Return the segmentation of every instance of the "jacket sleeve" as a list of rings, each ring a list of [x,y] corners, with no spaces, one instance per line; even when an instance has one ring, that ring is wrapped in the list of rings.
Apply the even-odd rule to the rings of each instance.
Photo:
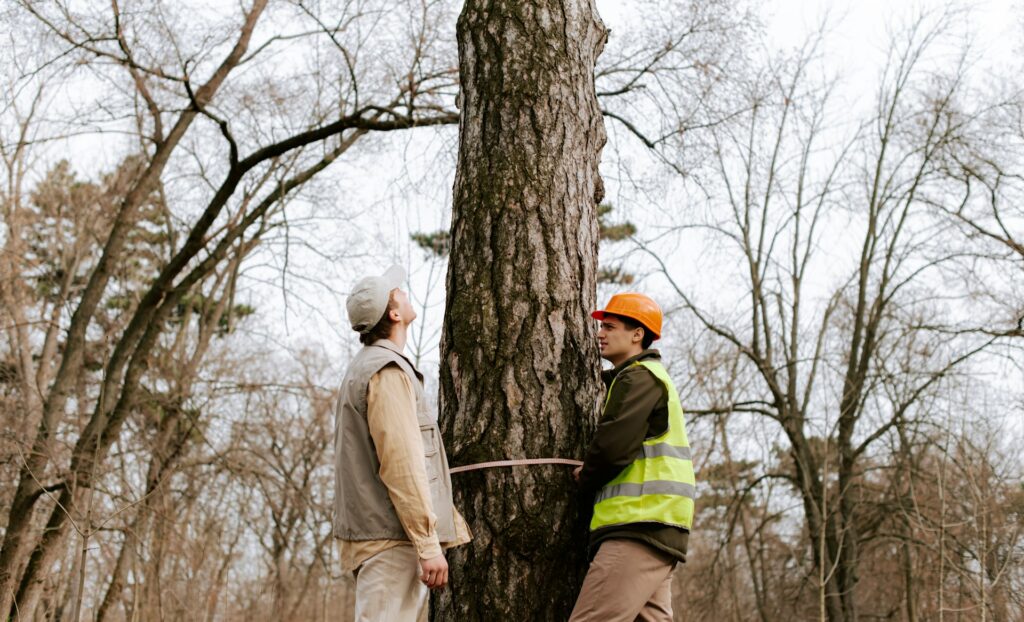
[[[369,382],[367,418],[370,433],[375,445],[380,463],[380,476],[387,489],[401,524],[421,559],[428,559],[443,554],[436,531],[436,517],[433,510],[425,464],[423,443],[416,414],[415,393],[409,377],[399,367],[389,365],[373,376]]]
[[[618,475],[624,468],[634,461],[647,435],[650,416],[662,398],[664,390],[660,383],[649,371],[641,367],[622,370],[613,384],[593,438],[586,454],[579,481],[582,492],[592,494]]]

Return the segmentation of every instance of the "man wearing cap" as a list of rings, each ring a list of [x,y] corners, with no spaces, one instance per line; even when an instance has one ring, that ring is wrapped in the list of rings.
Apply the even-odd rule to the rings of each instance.
[[[601,322],[597,337],[601,354],[614,368],[601,374],[607,389],[603,410],[583,464],[575,473],[583,495],[594,497],[594,510],[590,525],[591,564],[570,620],[574,622],[595,621],[672,620],[671,577],[675,565],[685,560],[694,507],[695,479],[679,396],[662,363],[660,353],[649,346],[661,336],[662,312],[654,300],[642,294],[626,293],[614,295],[605,309],[593,312],[592,316]]]
[[[403,353],[409,324],[417,318],[406,293],[400,289],[406,273],[394,265],[382,275],[364,278],[355,285],[346,302],[349,319],[363,346],[352,360],[340,388],[336,416],[335,447],[336,480],[333,525],[343,568],[355,576],[355,614],[358,621],[413,622],[425,615],[429,589],[445,587],[449,572],[443,550],[471,540],[467,524],[453,506],[449,469],[434,411],[424,397],[423,377]]]

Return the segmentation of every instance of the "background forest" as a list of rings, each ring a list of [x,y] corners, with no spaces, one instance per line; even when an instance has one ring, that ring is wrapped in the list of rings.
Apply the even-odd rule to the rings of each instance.
[[[331,545],[333,395],[356,344],[343,316],[346,288],[367,271],[397,261],[410,270],[409,289],[420,314],[408,347],[437,395],[460,100],[456,22],[462,3],[443,0],[312,0],[45,2],[2,0],[0,131],[0,617],[33,620],[341,620],[350,592]],[[608,1],[595,4],[610,32],[594,74],[608,140],[601,161],[599,301],[622,289],[644,290],[660,301],[668,323],[660,347],[686,407],[700,495],[689,561],[673,579],[677,620],[1024,620],[1024,72],[1024,14],[1017,5],[823,3]]]

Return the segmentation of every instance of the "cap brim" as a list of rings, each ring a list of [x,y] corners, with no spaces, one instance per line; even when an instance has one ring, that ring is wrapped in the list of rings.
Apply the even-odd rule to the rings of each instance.
[[[600,320],[604,319],[606,312],[602,310],[596,310],[591,313],[591,317],[595,319]]]

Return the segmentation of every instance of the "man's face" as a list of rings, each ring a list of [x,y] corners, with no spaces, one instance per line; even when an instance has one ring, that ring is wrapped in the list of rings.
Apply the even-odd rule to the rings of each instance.
[[[642,342],[643,328],[631,329],[627,328],[619,318],[611,316],[605,316],[600,322],[598,333],[599,350],[602,358],[613,362],[623,360],[633,354]]]
[[[391,292],[392,300],[397,304],[397,308],[393,310],[392,318],[407,325],[417,318],[416,312],[412,306],[408,296],[402,289],[396,289]],[[398,319],[393,316],[396,311],[398,315]]]

